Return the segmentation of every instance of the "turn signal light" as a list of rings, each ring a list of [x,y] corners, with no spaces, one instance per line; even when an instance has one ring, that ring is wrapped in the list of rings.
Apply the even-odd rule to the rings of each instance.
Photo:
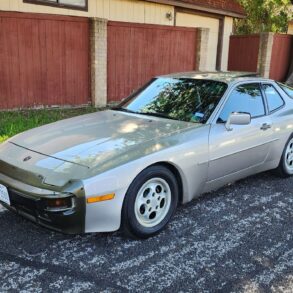
[[[73,208],[74,204],[73,203],[73,198],[71,197],[67,197],[63,198],[58,198],[46,199],[45,202],[45,209],[48,211],[64,211]]]
[[[111,200],[114,199],[115,195],[115,193],[111,193],[113,194],[108,194],[100,196],[90,197],[87,199],[87,203],[89,204],[98,202]]]

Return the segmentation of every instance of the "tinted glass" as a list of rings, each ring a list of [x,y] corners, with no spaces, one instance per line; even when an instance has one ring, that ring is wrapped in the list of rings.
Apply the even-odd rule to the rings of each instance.
[[[226,122],[229,116],[233,112],[243,112],[250,113],[252,118],[261,116],[265,115],[265,109],[261,92],[260,88],[258,84],[248,84],[242,85],[237,87],[230,95],[219,117],[218,122]]]
[[[164,78],[153,79],[151,83],[140,91],[133,97],[120,105],[120,108],[133,112],[143,114],[149,114],[166,118],[190,122],[195,122],[202,123],[206,122],[216,107],[227,88],[227,84],[221,82],[208,80],[186,79]]]
[[[280,83],[278,83],[279,85],[285,92],[289,97],[293,98],[293,88]]]
[[[284,105],[284,101],[283,100],[279,94],[273,86],[268,84],[264,84],[263,87],[267,100],[270,113],[271,112],[283,106]]]
[[[61,4],[71,5],[75,6],[84,7],[86,6],[86,0],[59,0],[58,2]]]

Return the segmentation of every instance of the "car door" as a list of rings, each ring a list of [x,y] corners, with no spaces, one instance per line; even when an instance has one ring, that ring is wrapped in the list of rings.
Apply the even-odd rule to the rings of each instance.
[[[262,93],[261,88],[259,83],[245,83],[234,87],[230,93],[214,122],[212,122],[209,139],[209,162],[208,181],[212,181],[245,170],[246,172],[251,168],[259,166],[265,162],[269,152],[272,139],[271,119],[267,114],[267,109],[265,100]],[[232,125],[232,129],[228,132],[225,123],[232,112],[243,112],[250,113],[252,119],[250,125]]]

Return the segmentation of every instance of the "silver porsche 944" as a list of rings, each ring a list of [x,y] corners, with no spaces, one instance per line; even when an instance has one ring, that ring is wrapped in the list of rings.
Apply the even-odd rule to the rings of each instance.
[[[152,80],[113,109],[64,120],[34,129],[13,137],[0,146],[0,202],[7,208],[43,226],[66,233],[81,233],[114,231],[120,228],[132,236],[146,238],[159,232],[167,225],[175,211],[178,204],[186,203],[203,193],[213,190],[244,177],[270,169],[276,169],[281,176],[289,176],[293,174],[293,89],[271,80],[256,77],[242,73],[210,73],[202,74],[194,72],[161,76]]]

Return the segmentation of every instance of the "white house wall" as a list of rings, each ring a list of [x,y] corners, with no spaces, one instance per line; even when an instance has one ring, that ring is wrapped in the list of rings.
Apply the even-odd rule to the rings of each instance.
[[[88,12],[76,10],[60,8],[49,6],[23,3],[23,0],[0,0],[0,10],[9,11],[54,14],[90,17],[97,17],[115,21],[121,21],[142,23],[166,25],[173,25],[173,21],[166,18],[166,14],[170,11],[174,15],[174,7],[172,6],[158,4],[135,0],[88,0]]]
[[[288,34],[292,34],[293,36],[293,21],[289,23],[288,28]]]
[[[221,69],[222,71],[226,71],[228,67],[228,61],[229,47],[230,37],[233,31],[233,18],[229,17],[225,17],[224,21],[223,40],[222,54]]]

